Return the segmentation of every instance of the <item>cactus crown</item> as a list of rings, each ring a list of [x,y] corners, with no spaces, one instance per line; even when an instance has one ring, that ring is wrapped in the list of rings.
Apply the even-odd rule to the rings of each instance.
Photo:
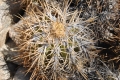
[[[59,22],[53,22],[52,25],[51,31],[51,35],[57,38],[65,37],[65,28],[63,24]]]

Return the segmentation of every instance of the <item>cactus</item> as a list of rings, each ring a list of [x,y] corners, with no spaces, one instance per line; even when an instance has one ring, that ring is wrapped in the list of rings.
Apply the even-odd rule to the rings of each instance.
[[[31,79],[29,80],[35,80],[33,79],[40,80],[38,79],[49,80],[56,80],[67,79],[67,77],[74,77],[76,73],[83,76],[86,80],[87,78],[85,73],[83,70],[85,62],[94,56],[94,54],[90,52],[88,48],[89,48],[94,45],[94,43],[92,39],[94,38],[94,33],[86,26],[84,26],[84,24],[91,20],[94,21],[94,18],[91,18],[85,21],[79,17],[81,13],[81,11],[77,10],[71,10],[71,7],[69,6],[71,2],[69,0],[58,3],[57,1],[39,1],[39,4],[35,5],[37,7],[32,8],[29,9],[32,11],[28,11],[25,18],[21,18],[21,24],[20,24],[16,27],[14,27],[14,31],[17,35],[14,40],[17,44],[20,50],[21,54],[17,56],[17,60],[21,60],[23,65],[28,68],[27,72],[32,72]]]
[[[21,53],[16,59],[22,61],[23,66],[27,68],[27,72],[31,72],[32,74],[30,80],[35,80],[33,79],[40,80],[38,79],[49,80],[59,80],[63,79],[66,80],[73,79],[71,80],[96,79],[116,79],[117,75],[116,76],[112,70],[113,69],[109,69],[111,64],[110,62],[113,61],[119,61],[119,47],[120,45],[114,46],[114,44],[116,45],[119,40],[119,28],[119,18],[116,17],[117,16],[119,17],[118,10],[115,10],[114,14],[111,7],[111,10],[110,8],[110,1],[106,0],[98,0],[100,1],[94,0],[75,0],[77,4],[78,8],[75,6],[74,8],[70,6],[72,1],[73,0],[51,0],[53,1],[45,0],[22,0],[22,2],[21,3],[27,7],[25,17],[21,17],[21,21],[11,29],[15,33],[12,38],[15,41],[18,46]],[[115,55],[115,57],[113,58],[107,57],[107,61],[105,59],[106,54],[107,54],[107,56],[111,55],[110,53],[105,53],[103,52],[105,50],[110,50],[103,46],[101,47],[94,46],[97,40],[101,42],[104,42],[109,44],[112,52],[113,51]],[[96,54],[99,47],[102,49],[102,48],[103,47],[103,50],[98,54]],[[111,29],[118,34],[111,33]],[[116,2],[113,6],[115,8],[117,4]],[[109,64],[107,65],[104,63],[105,61]],[[96,43],[99,44],[99,42]],[[98,55],[100,56],[95,56]],[[87,62],[88,64],[85,63]],[[93,75],[95,76],[90,76]]]

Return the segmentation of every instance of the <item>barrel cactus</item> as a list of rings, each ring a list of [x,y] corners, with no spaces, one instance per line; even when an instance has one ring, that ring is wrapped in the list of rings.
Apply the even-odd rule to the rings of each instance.
[[[90,59],[88,58],[94,58],[94,53],[90,52],[90,48],[94,48],[94,44],[93,40],[94,38],[94,34],[91,29],[84,25],[90,22],[94,21],[95,18],[91,18],[87,20],[85,20],[79,17],[82,11],[75,9],[71,8],[70,5],[71,2],[68,0],[64,0],[63,2],[51,1],[43,0],[45,1],[39,0],[38,1],[36,5],[36,3],[32,3],[32,8],[29,6],[26,12],[26,17],[21,17],[21,21],[16,25],[12,27],[12,31],[14,31],[15,35],[13,33],[14,38],[12,37],[14,41],[15,41],[19,48],[20,54],[16,59],[21,61],[21,62],[24,66],[24,67],[28,68],[27,72],[31,72],[32,74],[30,79],[32,80],[36,79],[37,80],[41,79],[46,80],[56,80],[67,79],[67,78],[72,76],[73,77],[77,74],[78,76],[82,74],[83,78],[87,79],[87,78],[84,71],[84,63]]]

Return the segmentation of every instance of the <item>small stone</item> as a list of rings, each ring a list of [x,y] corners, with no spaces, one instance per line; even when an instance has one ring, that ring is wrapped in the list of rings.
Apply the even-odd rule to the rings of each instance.
[[[26,75],[25,71],[26,69],[22,67],[20,67],[17,71],[13,79],[14,80],[29,80],[30,76],[30,74],[28,74]]]
[[[14,63],[18,65],[20,65],[20,62],[19,62],[15,60],[14,60],[19,54],[18,50],[17,49],[16,45],[12,39],[11,41],[10,37],[6,42],[7,43],[3,46],[2,46],[1,50],[5,57],[6,61]]]
[[[10,28],[7,28],[0,30],[0,39],[1,37],[0,42],[0,48],[5,44],[7,33],[9,29]]]

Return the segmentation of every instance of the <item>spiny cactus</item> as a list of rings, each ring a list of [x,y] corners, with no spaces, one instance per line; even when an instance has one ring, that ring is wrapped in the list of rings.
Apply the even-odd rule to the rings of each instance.
[[[28,12],[26,18],[20,18],[22,19],[22,23],[16,27],[14,27],[14,32],[17,34],[13,40],[15,41],[20,49],[21,54],[17,57],[17,59],[22,61],[24,66],[25,67],[29,67],[28,72],[32,72],[31,79],[32,80],[36,79],[37,80],[41,79],[46,80],[56,80],[67,79],[67,77],[74,77],[77,72],[78,76],[82,75],[85,79],[87,79],[83,67],[85,62],[91,58],[94,58],[94,53],[90,52],[88,48],[93,47],[94,43],[93,41],[94,37],[94,33],[86,26],[83,24],[94,21],[93,17],[85,21],[84,21],[80,18],[79,17],[81,13],[81,11],[77,10],[71,10],[70,6],[69,6],[71,2],[69,0],[65,0],[65,1],[59,3],[56,1],[39,1],[39,4],[36,5],[37,7]]]
[[[100,80],[109,79],[116,79],[117,75],[114,74],[113,67],[110,66],[116,62],[119,62],[117,63],[118,65],[120,61],[119,56],[119,49],[120,45],[116,43],[120,43],[119,32],[119,25],[120,27],[119,20],[119,7],[117,1],[101,0],[75,0],[77,4],[74,4],[76,6],[71,7],[71,2],[73,3],[72,0],[21,0],[23,5],[27,6],[25,18],[21,17],[21,21],[14,26],[13,30],[15,34],[16,35],[12,34],[14,36],[13,40],[15,41],[19,48],[21,53],[18,57],[17,55],[17,60],[21,60],[24,67],[28,68],[28,72],[32,72],[31,79],[32,80],[36,79],[37,80],[41,79],[46,80],[59,80],[63,79],[66,80],[73,79],[71,80],[96,79],[102,79]],[[94,45],[98,39],[98,43],[97,43],[99,47],[103,48],[103,50],[97,55],[100,55],[96,57],[96,52],[90,51],[92,50],[96,50],[96,49]],[[100,45],[103,42],[108,43],[110,46],[106,48],[106,47]],[[111,50],[112,51],[113,51],[115,56],[114,58],[109,56],[111,56]],[[110,52],[103,52],[107,50],[110,51]],[[113,9],[117,8],[115,11]],[[111,6],[112,3],[112,8]],[[117,68],[116,71],[118,70]],[[100,44],[99,43],[100,40]]]

